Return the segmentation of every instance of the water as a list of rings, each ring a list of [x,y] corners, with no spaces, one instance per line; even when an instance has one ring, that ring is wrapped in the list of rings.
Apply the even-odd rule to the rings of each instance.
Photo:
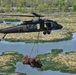
[[[0,24],[10,24],[17,25],[22,23],[24,21],[14,21],[12,22],[8,21],[4,21],[1,23]]]
[[[34,50],[33,51],[31,55],[31,57],[35,57],[36,55],[41,54],[47,53],[51,51],[51,49],[63,49],[64,51],[65,52],[76,51],[76,33],[73,33],[73,39],[71,40],[59,42],[51,42],[47,43],[49,42],[45,43],[41,43],[35,44]],[[19,42],[15,42],[1,41],[0,44],[0,54],[2,54],[2,52],[9,51],[15,51],[20,53],[24,55],[30,55],[32,48],[34,44],[35,43],[29,43]],[[24,65],[20,62],[19,61],[16,65],[16,70],[14,71],[18,72],[25,73],[29,75],[35,75],[33,74],[38,75],[51,75],[49,74],[56,75],[72,75],[72,74],[59,72],[60,71],[50,71],[52,70],[45,71],[38,71],[37,69],[33,68],[28,65]],[[74,75],[76,75],[76,74],[73,74]]]
[[[38,71],[37,69],[33,68],[28,65],[24,65],[20,62],[18,62],[16,66],[17,68],[16,67],[16,72],[26,73],[28,75],[76,75],[76,74],[63,73],[58,71],[53,71],[49,70],[45,71]]]

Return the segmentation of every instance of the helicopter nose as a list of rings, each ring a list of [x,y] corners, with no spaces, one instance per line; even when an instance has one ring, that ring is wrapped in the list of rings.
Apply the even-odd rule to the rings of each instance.
[[[64,27],[61,25],[59,25],[59,29],[62,29]]]

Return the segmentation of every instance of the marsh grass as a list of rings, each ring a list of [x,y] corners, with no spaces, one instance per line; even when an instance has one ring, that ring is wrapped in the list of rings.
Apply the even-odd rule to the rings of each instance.
[[[3,75],[27,75],[23,73],[17,73],[15,72],[16,66],[15,68],[16,62],[18,62],[22,60],[23,55],[18,53],[19,52],[10,51],[8,52],[3,52],[1,56],[0,54],[0,72],[7,73]],[[1,74],[0,73],[0,75],[1,75]]]
[[[10,52],[3,52],[1,56],[0,57],[0,72],[4,72],[8,73],[15,72],[15,68],[17,67],[15,67],[16,63],[16,62],[21,61],[21,60],[23,56],[24,55],[19,54],[16,52],[12,52],[8,51]]]
[[[9,34],[5,37],[5,41],[6,40],[14,42],[18,41],[16,42],[20,41],[19,42],[21,41],[26,42],[31,42],[29,43],[34,42],[53,42],[65,40],[68,40],[72,38],[72,34],[67,32],[51,32],[51,34],[49,35],[43,35],[43,32],[41,32],[39,36],[39,41],[38,38],[38,33],[34,32],[35,33],[23,33],[13,34]],[[4,35],[0,35],[0,39],[2,36]]]
[[[55,51],[54,50],[55,54],[55,55],[51,53],[53,52],[45,54],[36,56],[39,57],[43,65],[41,68],[42,69],[38,69],[43,71],[46,70],[52,70],[56,71],[54,70],[58,71],[70,73],[74,73],[75,75],[76,71],[76,52],[70,52],[66,54],[65,52],[65,54],[61,53],[58,54],[59,51],[60,53],[60,49],[58,50],[59,49],[54,49]],[[46,59],[49,58],[49,61]],[[57,54],[56,55],[56,53],[57,53]]]

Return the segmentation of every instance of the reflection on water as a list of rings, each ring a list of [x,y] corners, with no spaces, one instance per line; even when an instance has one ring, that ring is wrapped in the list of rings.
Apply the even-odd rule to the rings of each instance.
[[[76,33],[73,33],[73,39],[71,40],[59,42],[51,42],[47,43],[49,42],[45,43],[41,43],[35,44],[34,50],[33,51],[31,57],[33,57],[39,54],[42,54],[47,53],[51,51],[51,49],[63,49],[64,51],[65,52],[76,51]],[[24,55],[30,55],[32,48],[34,44],[35,43],[31,43],[17,42],[13,42],[1,41],[0,44],[0,54],[5,51],[15,51],[20,53]],[[56,75],[71,75],[73,74],[58,72],[60,71],[50,71],[52,70],[44,71],[38,71],[38,70],[27,65],[24,65],[20,62],[19,61],[16,65],[17,69],[16,67],[16,72],[27,73],[29,75],[35,75],[33,74],[38,75],[51,75],[49,74]]]

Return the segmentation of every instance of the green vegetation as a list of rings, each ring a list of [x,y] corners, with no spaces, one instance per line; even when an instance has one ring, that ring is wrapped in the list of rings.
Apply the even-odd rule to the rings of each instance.
[[[1,13],[8,12],[24,12],[22,13],[26,12],[33,11],[31,10],[42,12],[49,12],[50,14],[50,10],[52,13],[54,11],[58,11],[56,12],[61,11],[76,11],[76,1],[74,0],[8,0],[4,1],[6,0],[1,0],[0,3],[0,11]]]
[[[15,73],[15,72],[16,66],[15,68],[16,62],[22,61],[21,60],[23,56],[24,55],[17,53],[19,52],[15,52],[11,51],[13,52],[10,51],[8,52],[3,52],[1,56],[0,54],[0,72],[7,73],[4,75],[25,75],[27,74],[19,73]]]
[[[56,56],[57,55],[62,52],[64,51],[61,49],[52,49],[51,51],[52,55]]]
[[[54,70],[58,71],[70,73],[76,73],[76,52],[69,52],[64,54],[60,53],[64,50],[58,49],[53,49],[51,53],[43,54],[44,55],[39,55],[36,57],[40,58],[41,61],[43,65],[44,66],[40,69],[38,69],[42,71],[47,70],[52,70],[56,71]],[[54,51],[53,52],[53,50],[54,50]]]

